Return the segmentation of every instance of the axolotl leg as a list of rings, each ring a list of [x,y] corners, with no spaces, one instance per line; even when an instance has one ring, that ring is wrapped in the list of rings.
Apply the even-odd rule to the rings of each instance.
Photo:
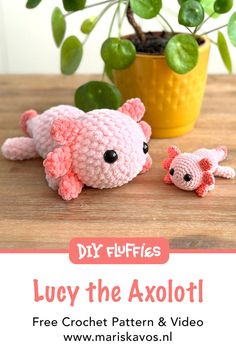
[[[64,146],[55,149],[54,151],[49,153],[44,161],[44,165],[46,174],[46,178],[50,187],[54,190],[58,188],[58,194],[65,200],[69,200],[77,198],[81,191],[83,187],[83,183],[79,179],[77,175],[72,172],[71,168],[72,160],[71,151],[68,146]]]
[[[59,187],[60,180],[60,176],[59,178],[55,178],[50,175],[46,173],[46,176],[45,176],[48,183],[48,185],[52,190],[57,191]]]
[[[69,200],[77,198],[80,193],[81,192],[84,185],[72,171],[67,172],[63,177],[59,177],[57,178],[53,177],[48,174],[46,174],[46,179],[50,188],[54,190],[58,190],[58,194],[65,200]]]
[[[205,197],[208,193],[210,191],[214,189],[215,183],[215,179],[213,175],[210,171],[205,171],[203,174],[202,181],[201,185],[195,190],[196,194],[200,197]],[[204,166],[206,168],[210,168],[210,164],[208,159],[203,159],[200,162],[200,166],[201,164],[203,170]],[[206,166],[209,162],[209,166],[208,167]]]
[[[13,138],[10,138],[6,140],[2,146],[1,150],[4,157],[10,160],[22,160],[35,158],[39,156],[36,150],[34,142],[32,138],[28,137],[17,137]]]
[[[230,179],[235,177],[235,173],[236,174],[234,169],[230,167],[226,166],[217,166],[216,170],[214,171],[214,175],[216,176],[225,178]]]
[[[78,196],[81,192],[84,185],[78,178],[76,174],[75,174],[71,171],[70,171],[60,179],[58,193],[64,200],[69,200],[77,198]]]

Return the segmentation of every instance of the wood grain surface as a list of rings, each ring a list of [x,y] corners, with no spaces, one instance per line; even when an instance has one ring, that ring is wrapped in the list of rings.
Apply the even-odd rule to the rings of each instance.
[[[111,190],[100,190],[85,188],[78,199],[68,202],[61,200],[59,196],[48,187],[45,181],[41,159],[19,162],[7,161],[0,155],[0,248],[67,248],[69,240],[74,237],[85,236],[150,236],[154,237],[163,236],[168,238],[172,248],[236,248],[236,180],[217,179],[216,189],[205,198],[198,198],[194,193],[182,191],[173,186],[166,185],[162,182],[164,173],[160,163],[166,156],[166,149],[169,144],[176,144],[184,151],[192,151],[201,147],[215,147],[222,144],[227,144],[229,151],[228,160],[222,163],[236,167],[236,76],[210,76],[201,115],[194,130],[185,136],[172,139],[151,140],[150,149],[153,160],[153,167],[147,174],[139,176],[126,186]],[[22,136],[18,123],[20,113],[30,108],[35,108],[40,112],[51,106],[63,103],[72,105],[74,89],[82,83],[96,76],[75,76],[71,77],[40,75],[17,76],[0,76],[0,145],[7,137]]]

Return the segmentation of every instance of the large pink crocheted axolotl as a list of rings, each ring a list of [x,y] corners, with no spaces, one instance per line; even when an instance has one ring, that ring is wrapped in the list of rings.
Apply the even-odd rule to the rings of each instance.
[[[21,116],[21,127],[28,137],[15,138],[6,140],[2,147],[3,154],[7,159],[20,160],[32,158],[39,156],[45,158],[44,163],[46,178],[50,187],[58,192],[66,201],[77,197],[85,185],[96,188],[110,188],[117,187],[129,182],[140,173],[147,171],[151,166],[152,162],[147,145],[151,135],[151,128],[147,123],[141,120],[145,111],[144,104],[138,99],[130,99],[118,111],[106,109],[96,110],[85,113],[76,108],[69,106],[60,106],[52,108],[39,115],[34,111],[28,111]]]
[[[168,172],[164,178],[164,182],[168,184],[173,184],[179,188],[188,191],[195,191],[198,196],[203,197],[211,190],[215,187],[215,180],[214,176],[217,176],[227,178],[235,178],[235,170],[230,167],[219,166],[219,162],[224,160],[227,155],[227,148],[223,146],[211,150],[207,149],[200,149],[192,153],[182,153],[177,146],[168,146],[168,158],[163,161],[163,166]]]

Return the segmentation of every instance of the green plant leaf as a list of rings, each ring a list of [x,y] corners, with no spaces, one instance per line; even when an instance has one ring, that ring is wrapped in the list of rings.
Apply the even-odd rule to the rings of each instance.
[[[202,23],[204,19],[204,10],[202,6],[198,1],[194,0],[189,0],[185,2],[184,2],[181,7],[179,12],[178,19],[179,23],[182,25],[190,27],[195,27]]]
[[[103,44],[101,50],[101,54],[102,58],[104,61],[110,68],[120,70],[124,69],[131,65],[134,60],[136,55],[136,51],[135,47],[131,41],[125,39],[113,38],[108,38]]]
[[[232,74],[232,63],[228,46],[225,38],[222,32],[219,31],[218,33],[218,37],[217,42],[219,51],[222,59],[226,67],[230,74],[231,72]]]
[[[232,45],[236,47],[236,11],[235,14],[234,12],[230,18],[228,25],[228,34],[230,41],[232,44]]]
[[[178,2],[180,5],[181,7],[182,5],[182,4],[186,2],[187,1],[189,0],[178,0]],[[195,1],[201,2],[201,0],[197,0]],[[214,1],[215,1],[216,0],[214,0]]]
[[[32,9],[38,6],[42,0],[28,0],[26,4],[26,8],[31,9]]]
[[[216,13],[223,14],[228,12],[232,9],[233,5],[233,0],[216,0],[214,4],[214,9]]]
[[[130,0],[130,4],[133,11],[136,14],[140,17],[142,18],[149,19],[157,16],[160,11],[162,7],[162,0]]]
[[[166,47],[165,52],[165,56],[169,67],[174,71],[179,74],[185,74],[192,70],[198,63],[199,49],[197,41],[190,35],[186,34],[179,34],[172,37],[169,41]]]
[[[122,102],[122,98],[120,93],[116,86],[112,84],[104,82],[96,81],[91,81],[83,85],[78,88],[75,93],[75,105],[79,108],[86,112],[90,111],[94,109],[99,109],[103,108],[116,109],[120,107]]]
[[[105,66],[105,73],[109,79],[113,82],[114,82],[114,77],[112,68],[107,64]]]
[[[74,73],[77,69],[81,61],[83,52],[83,48],[81,43],[78,39],[78,38],[74,36],[69,36],[64,42],[61,49],[61,72],[66,75],[70,75]]]
[[[215,19],[219,17],[219,14],[215,13],[214,8],[214,6],[215,0],[201,0],[201,3],[203,7],[206,14],[210,16],[211,16],[211,18]]]
[[[214,13],[214,6],[215,0],[200,0],[201,3],[206,13],[213,18],[218,18],[220,14]]]
[[[53,37],[55,42],[58,48],[60,46],[64,38],[66,30],[66,22],[62,12],[57,6],[53,11],[51,21]]]
[[[81,32],[85,34],[89,34],[93,29],[96,24],[97,18],[97,16],[93,16],[88,19],[84,20],[81,26]]]
[[[86,4],[86,0],[63,0],[63,5],[65,10],[68,11],[76,11],[84,9],[84,8]]]

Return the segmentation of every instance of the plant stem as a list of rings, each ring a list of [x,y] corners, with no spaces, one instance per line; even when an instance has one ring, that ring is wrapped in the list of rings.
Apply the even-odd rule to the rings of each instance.
[[[217,46],[218,46],[217,42],[216,42],[211,39],[210,38],[210,42]]]
[[[112,30],[114,23],[115,19],[119,10],[120,0],[119,3],[114,12],[111,23],[109,28],[108,37],[109,38],[110,38],[112,31]],[[104,81],[105,79],[106,69],[106,65],[104,64],[103,72],[101,77],[101,81]]]
[[[118,3],[120,1],[118,0],[115,1],[107,5],[101,12],[98,16],[94,25],[93,28],[94,29],[97,24],[109,8],[113,6],[113,5]],[[86,43],[92,31],[85,37],[85,38],[83,42],[83,46]]]
[[[125,7],[124,12],[121,19],[121,27],[123,23],[127,13],[127,11],[129,4],[129,0],[126,2],[126,3]]]
[[[203,21],[202,26],[204,24],[211,18],[215,15],[215,11],[214,11]]]
[[[193,34],[192,30],[188,27],[186,27],[187,30],[192,34]]]
[[[219,27],[206,32],[200,35],[203,35],[201,36],[206,35],[215,31],[219,30],[228,26],[228,24],[226,24],[224,25]]]
[[[104,63],[103,73],[102,71],[101,81],[104,81],[105,80],[105,76],[106,70],[105,64]]]
[[[167,24],[170,29],[173,34],[174,32],[174,30],[170,24],[166,19],[166,18],[159,13],[158,16],[160,16],[163,21]]]
[[[195,35],[200,28],[199,26],[196,26],[193,32],[191,32]]]
[[[82,43],[83,45],[83,47],[86,43],[89,37],[89,33],[84,39]]]
[[[136,35],[137,35],[141,42],[145,42],[146,38],[146,37],[140,26],[139,26],[134,17],[134,15],[130,5],[129,3],[127,10],[127,17],[128,21],[135,31]]]
[[[110,25],[108,34],[108,38],[110,38],[112,31],[113,26],[115,21],[115,19],[117,15],[118,9],[118,5],[113,15],[112,20]]]
[[[104,4],[114,2],[115,4],[115,0],[106,0],[98,3],[92,4],[91,4],[83,8],[82,10],[90,8],[97,6],[103,5]],[[78,11],[74,11],[68,12],[68,13],[63,16],[66,17],[79,11],[82,11],[80,10],[76,10]]]
[[[92,4],[86,6],[85,9],[93,7],[102,5],[113,1],[115,0],[105,0],[103,1],[98,3]]]
[[[214,16],[215,12],[216,11],[212,12],[213,13],[209,15],[202,23],[203,24],[201,24],[195,28],[194,34],[195,33],[200,30],[205,23],[211,18]]]
[[[121,35],[121,10],[120,12],[121,2],[123,0],[119,0],[117,13],[118,17],[118,36],[120,39]]]

